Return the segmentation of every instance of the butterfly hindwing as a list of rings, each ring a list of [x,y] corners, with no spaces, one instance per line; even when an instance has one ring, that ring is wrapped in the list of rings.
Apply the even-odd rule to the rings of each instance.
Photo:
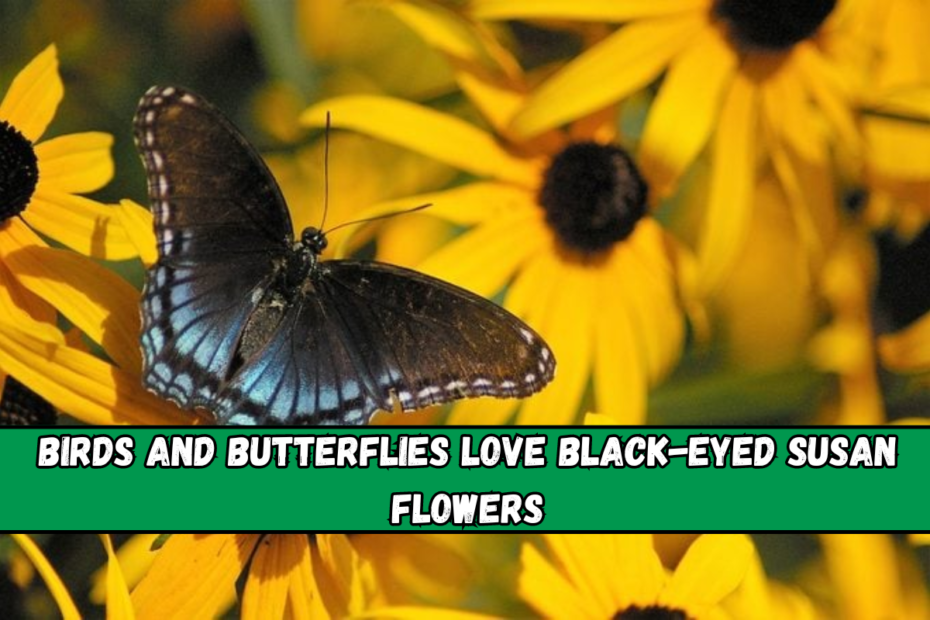
[[[220,408],[232,423],[363,424],[376,410],[392,411],[395,398],[402,409],[410,411],[462,398],[486,395],[520,397],[535,393],[551,379],[555,362],[551,352],[539,336],[507,312],[472,293],[414,271],[379,263],[358,261],[328,261],[321,264],[309,287],[286,313],[274,335],[261,352],[250,359],[223,394]]]
[[[391,410],[395,397],[403,409],[408,411],[461,398],[488,395],[502,397],[525,397],[540,390],[553,377],[555,361],[543,339],[521,321],[498,306],[464,289],[411,270],[381,263],[354,261],[330,261],[322,264],[318,293],[339,316],[347,334],[361,334],[364,345],[357,348],[357,355],[376,386],[380,409]]]

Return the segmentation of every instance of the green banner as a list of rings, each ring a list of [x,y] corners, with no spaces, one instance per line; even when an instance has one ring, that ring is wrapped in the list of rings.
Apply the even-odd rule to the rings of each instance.
[[[926,530],[930,514],[930,495],[925,491],[930,468],[930,427],[689,428],[687,427],[367,427],[359,429],[127,428],[99,427],[3,429],[0,433],[0,459],[6,490],[0,530],[187,531],[531,531]]]

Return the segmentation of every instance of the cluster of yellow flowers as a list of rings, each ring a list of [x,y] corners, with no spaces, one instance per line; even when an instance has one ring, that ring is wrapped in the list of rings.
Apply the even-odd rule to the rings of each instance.
[[[494,299],[539,331],[559,357],[559,376],[545,391],[524,402],[480,399],[413,416],[414,421],[465,424],[605,424],[759,422],[749,417],[699,417],[692,406],[671,413],[647,397],[682,363],[697,375],[708,364],[764,373],[805,362],[808,374],[837,377],[832,396],[772,420],[862,425],[896,422],[880,380],[882,369],[909,376],[930,370],[930,312],[898,331],[878,335],[875,298],[879,280],[876,240],[880,232],[902,245],[923,235],[930,210],[930,59],[924,50],[930,10],[927,0],[471,0],[465,4],[387,0],[374,4],[297,0],[294,19],[303,58],[329,68],[319,101],[307,107],[297,83],[268,82],[258,100],[258,120],[270,135],[294,148],[268,158],[291,204],[296,228],[319,223],[321,146],[302,142],[332,114],[335,134],[332,217],[347,222],[431,202],[428,212],[394,219],[377,228],[378,259],[408,265]],[[470,608],[497,615],[611,618],[930,618],[926,589],[913,562],[911,546],[882,535],[822,535],[820,558],[800,589],[769,580],[751,538],[741,535],[552,535],[540,537],[175,534],[157,554],[148,550],[154,536],[134,537],[116,553],[108,536],[101,536],[109,560],[98,596],[114,616],[217,616],[238,600],[243,617],[484,617],[439,609]],[[55,46],[49,46],[13,78],[0,105],[0,421],[45,424],[56,409],[88,424],[191,424],[194,417],[146,391],[140,382],[138,289],[114,272],[109,261],[156,261],[151,214],[131,200],[106,205],[87,197],[113,178],[112,137],[95,131],[43,139],[64,94]],[[30,536],[14,535],[22,552],[44,579],[66,618],[79,615],[65,588]],[[366,230],[331,244],[341,252],[371,240]],[[669,390],[665,403],[697,393]],[[380,413],[375,423],[398,422]]]

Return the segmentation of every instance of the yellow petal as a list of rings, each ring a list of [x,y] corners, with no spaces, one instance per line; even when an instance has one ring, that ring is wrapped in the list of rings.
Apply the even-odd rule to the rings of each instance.
[[[747,536],[730,534],[705,534],[698,538],[690,547],[676,569],[668,585],[661,595],[658,602],[685,610],[693,617],[701,617],[739,586],[750,566],[754,551],[753,545]]]
[[[878,348],[883,364],[890,369],[900,372],[916,373],[930,370],[930,312],[900,332],[881,336],[878,341]]]
[[[433,48],[453,58],[466,62],[484,66],[490,70],[498,69],[497,64],[487,52],[485,42],[481,40],[475,27],[454,14],[438,6],[393,3],[384,7],[412,29]]]
[[[573,60],[535,91],[524,108],[514,119],[513,128],[520,135],[533,136],[616,102],[651,82],[668,64],[673,57],[689,44],[706,24],[706,16],[686,14],[682,16],[661,18],[629,24]]]
[[[150,211],[131,200],[125,199],[120,201],[120,208],[116,211],[120,224],[135,247],[142,263],[148,268],[158,260],[156,236],[154,235],[152,215]]]
[[[813,162],[808,158],[800,156],[786,144],[773,139],[768,149],[775,172],[788,199],[788,204],[801,240],[808,256],[812,272],[816,272],[820,267],[833,240],[838,226],[834,187],[835,180],[828,167],[822,162]]]
[[[681,176],[704,146],[717,120],[723,93],[730,81],[737,62],[737,54],[717,29],[707,28],[671,65],[647,118],[640,147],[639,167],[649,183],[651,200],[665,198],[674,191]]]
[[[481,19],[495,20],[514,19],[556,19],[619,22],[691,11],[705,10],[709,8],[709,0],[587,0],[579,2],[578,0],[473,0],[469,3],[470,13]]]
[[[282,618],[284,615],[290,571],[293,567],[283,555],[285,550],[281,542],[289,535],[266,535],[259,543],[252,560],[242,599],[242,619],[247,620],[258,620],[262,618]]]
[[[529,210],[516,210],[504,216],[489,221],[459,236],[418,266],[418,270],[455,284],[487,298],[500,291],[528,257],[539,251],[548,241],[540,229],[542,225],[540,214]],[[514,231],[521,231],[515,236]]]
[[[72,415],[89,424],[107,425],[118,424],[191,424],[194,417],[184,413],[169,403],[149,393],[143,388],[137,375],[126,373],[84,352],[36,337],[13,326],[6,317],[0,317],[0,366],[57,408]]]
[[[36,230],[85,255],[106,260],[123,260],[137,256],[136,247],[119,224],[116,207],[103,205],[90,199],[45,187],[40,179],[35,193],[22,217]]]
[[[8,240],[13,242],[0,247],[0,255],[22,285],[55,307],[88,336],[103,347],[114,361],[123,369],[138,374],[141,364],[138,336],[140,330],[138,305],[140,296],[136,290],[112,271],[82,256],[66,251],[41,246],[41,240],[25,226],[10,226]]]
[[[411,214],[401,218],[385,221],[378,232],[376,260],[396,265],[411,266],[421,263],[446,244],[456,231],[452,225],[443,220],[425,215]]]
[[[476,175],[508,181],[533,188],[538,176],[538,166],[510,154],[498,144],[493,136],[455,117],[408,102],[382,96],[346,96],[328,100],[312,106],[301,115],[301,122],[309,126],[324,126],[327,110],[331,113],[332,122],[335,127],[348,128],[410,149]]]
[[[65,620],[79,620],[81,617],[66,587],[41,550],[28,535],[20,534],[10,534],[35,567],[45,582],[57,604],[59,610]]]
[[[127,586],[131,587],[137,584],[149,569],[156,556],[151,547],[160,534],[136,534],[122,544],[116,552],[116,556],[125,579]],[[88,599],[97,604],[101,604],[106,601],[107,585],[107,574],[106,565],[93,573],[91,577],[92,587]]]
[[[555,255],[556,249],[548,228],[543,231],[549,235],[549,239],[543,250],[531,258],[516,275],[513,282],[507,291],[503,305],[512,313],[536,327],[535,323],[546,310],[549,300],[557,294],[556,285],[553,278],[553,274],[559,274],[559,262]]]
[[[582,396],[590,375],[592,351],[595,286],[595,280],[585,267],[566,263],[559,263],[555,258],[550,272],[551,286],[558,293],[538,301],[547,305],[538,319],[529,321],[543,336],[551,348],[557,361],[556,379],[541,392],[527,399],[518,415],[518,423],[526,425],[571,424],[577,419]]]
[[[57,316],[52,306],[17,284],[15,277],[9,272],[7,267],[0,260],[0,316],[5,317],[13,324],[17,325],[20,329],[38,338],[60,344],[64,342],[64,337],[56,326]],[[10,221],[7,226],[20,225],[18,221]],[[4,239],[3,246],[7,245]]]
[[[550,534],[545,536],[546,542],[563,571],[582,597],[593,606],[602,611],[604,617],[617,608],[617,603],[614,599],[611,584],[613,577],[605,580],[604,575],[613,573],[616,568],[615,559],[610,555],[609,535],[594,534],[584,536],[569,534]]]
[[[792,54],[762,82],[761,89],[764,120],[773,133],[790,144],[804,157],[813,162],[823,162],[825,157],[822,126],[818,124],[812,113],[808,92],[801,79],[801,73],[797,69],[796,55]]]
[[[131,594],[138,618],[195,618],[218,617],[235,601],[235,582],[246,566],[259,536],[252,534],[174,534],[160,551],[152,568]]]
[[[285,547],[283,557],[293,564],[288,575],[288,596],[286,616],[298,620],[308,620],[313,617],[313,601],[319,599],[320,595],[314,578],[310,547],[307,535],[286,536],[282,543]]]
[[[731,267],[748,233],[756,164],[756,90],[746,76],[738,74],[727,95],[720,116],[720,121],[713,143],[713,158],[707,211],[704,216],[699,244],[700,279],[699,286],[702,296],[708,294],[716,288]]]
[[[14,79],[0,105],[0,119],[7,121],[33,143],[37,142],[53,118],[64,93],[63,85],[58,72],[57,51],[55,45],[50,45],[30,62]]]
[[[624,287],[618,287],[615,283],[623,281],[623,274],[614,269],[606,269],[599,275],[600,309],[595,318],[595,350],[594,383],[597,410],[613,420],[612,424],[644,424],[646,415],[646,396],[648,383],[646,378],[645,365],[623,297],[625,293]]]
[[[853,112],[852,103],[847,96],[848,88],[843,85],[840,77],[813,43],[805,42],[795,47],[796,66],[802,79],[805,90],[810,93],[838,136],[840,142],[851,155],[857,155],[861,147],[860,135]]]
[[[439,6],[405,3],[391,3],[386,7],[434,48],[446,55],[455,72],[457,81],[470,100],[497,131],[503,131],[524,100],[522,72],[516,60],[482,25],[468,22],[458,15]]]
[[[519,575],[518,590],[520,597],[532,606],[541,616],[553,618],[599,619],[604,617],[603,611],[576,589],[570,581],[559,571],[531,544],[524,543],[521,553],[521,570]]]
[[[625,304],[646,364],[646,376],[651,384],[666,374],[680,357],[684,333],[684,322],[675,286],[676,280],[667,250],[664,232],[655,220],[648,218],[640,221],[635,232],[616,253],[618,265],[614,267],[614,273],[626,282],[622,299]]]
[[[370,590],[372,577],[371,566],[363,562],[345,534],[321,534],[316,537],[317,546],[327,576],[331,578],[333,590],[332,603],[327,605],[328,612],[335,617],[341,617],[356,613],[368,607],[367,595]]]
[[[108,557],[107,568],[107,594],[106,599],[108,620],[118,620],[127,619],[132,620],[135,616],[127,585],[120,566],[119,561],[113,549],[109,535],[101,534],[100,537]]]
[[[398,214],[420,205],[430,205],[423,213],[449,221],[460,226],[470,226],[502,217],[512,210],[536,206],[525,189],[501,183],[487,182],[475,182],[449,190],[420,194],[377,204],[358,214],[358,220],[363,220],[382,217],[389,214]],[[341,237],[335,248],[334,257],[342,257],[348,255],[364,236],[359,228]]]
[[[877,111],[889,114],[911,117],[918,122],[930,122],[930,84],[915,84],[906,86],[900,86],[889,92],[882,93],[878,96],[873,104]],[[824,69],[830,69],[828,64]]]
[[[653,536],[646,534],[616,534],[609,537],[616,568],[610,581],[620,609],[634,605],[641,607],[654,605],[667,579],[665,570],[654,548]]]
[[[44,187],[49,187],[64,192],[89,192],[99,189],[112,179],[114,168],[111,152],[113,137],[109,134],[97,132],[89,132],[61,136],[44,141],[34,146],[39,164],[39,175]]]

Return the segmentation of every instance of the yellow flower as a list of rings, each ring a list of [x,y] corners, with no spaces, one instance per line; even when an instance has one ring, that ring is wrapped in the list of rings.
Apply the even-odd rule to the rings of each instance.
[[[645,213],[647,189],[630,154],[613,143],[613,131],[599,115],[582,120],[567,133],[552,132],[537,140],[511,140],[505,132],[491,133],[455,117],[408,102],[380,96],[345,96],[322,102],[304,112],[303,122],[319,126],[330,109],[334,123],[424,154],[481,179],[449,190],[405,198],[371,208],[372,215],[428,202],[434,205],[426,213],[468,229],[415,267],[489,297],[506,289],[503,305],[538,330],[554,350],[560,366],[554,383],[522,405],[517,421],[524,424],[560,424],[574,421],[592,376],[596,408],[631,424],[645,421],[645,391],[677,361],[683,340],[683,319],[678,302],[676,252],[660,225]],[[494,129],[503,127],[522,99],[519,73],[507,62],[494,83],[477,80],[473,63],[456,63],[460,83],[468,83],[467,95]],[[510,401],[481,399],[456,405],[451,422],[497,424],[508,421],[517,405]],[[436,12],[422,20],[435,28],[433,42],[445,51],[453,46],[441,34],[462,33]],[[454,53],[465,58],[461,45],[485,45],[486,39],[476,35],[468,44],[459,36]],[[494,47],[494,58],[503,53]]]
[[[747,537],[738,535],[703,535],[692,544],[672,574],[664,568],[654,548],[651,536],[642,534],[545,535],[549,557],[530,544],[524,545],[519,586],[520,595],[543,616],[555,618],[638,618],[657,617],[698,619],[728,617],[720,606],[721,601],[741,584],[750,566],[753,548]]]
[[[699,245],[701,291],[712,292],[732,266],[746,236],[758,167],[769,162],[789,196],[793,216],[815,266],[831,238],[836,216],[829,165],[831,144],[847,155],[861,152],[854,108],[862,81],[861,71],[873,44],[868,31],[876,4],[870,0],[814,0],[804,3],[765,2],[761,0],[671,0],[666,2],[570,0],[473,0],[471,14],[484,19],[567,19],[623,23],[622,27],[567,64],[534,92],[522,111],[513,119],[512,130],[529,137],[617,102],[664,76],[645,123],[640,148],[640,164],[658,199],[673,193],[686,169],[706,147],[713,160],[708,200]]]
[[[121,224],[121,208],[103,205],[78,194],[98,189],[112,177],[111,136],[99,133],[72,134],[40,141],[64,93],[58,72],[55,46],[50,46],[29,63],[14,79],[0,105],[0,381],[10,375],[56,407],[92,423],[136,422],[169,423],[184,419],[142,389],[138,379],[140,362],[138,292],[108,269],[74,252],[50,247],[37,232],[87,256],[112,260],[138,256],[137,247]],[[117,366],[105,363],[75,346],[56,327],[57,311],[102,348]]]
[[[132,593],[132,601],[138,618],[182,617],[215,617],[231,607],[236,598],[236,583],[242,573],[246,575],[241,604],[242,618],[312,617],[319,618],[341,617],[364,610],[377,595],[371,570],[360,558],[345,535],[315,535],[312,543],[309,535],[207,534],[174,534],[167,540],[149,571]]]

